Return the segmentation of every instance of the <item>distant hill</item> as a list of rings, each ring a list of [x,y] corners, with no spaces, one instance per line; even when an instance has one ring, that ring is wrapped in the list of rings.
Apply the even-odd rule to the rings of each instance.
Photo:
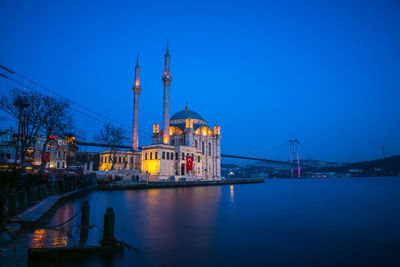
[[[324,171],[333,171],[337,172],[346,173],[352,170],[360,170],[363,175],[397,175],[400,171],[400,155],[396,155],[387,158],[367,161],[357,162],[345,164],[345,165],[332,168],[333,167],[328,167],[321,169]]]

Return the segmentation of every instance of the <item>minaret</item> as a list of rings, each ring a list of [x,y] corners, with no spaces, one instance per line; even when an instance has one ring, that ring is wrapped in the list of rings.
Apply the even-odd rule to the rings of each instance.
[[[139,110],[139,95],[141,91],[140,80],[140,74],[139,57],[139,53],[137,56],[137,60],[135,68],[135,82],[132,88],[132,89],[134,93],[134,100],[133,119],[133,123],[132,142],[132,150],[138,150],[138,130]]]
[[[169,118],[170,115],[169,110],[169,87],[172,80],[171,76],[170,75],[170,58],[168,46],[168,40],[167,43],[165,58],[164,73],[162,77],[162,78],[164,85],[164,90],[163,111],[163,142],[164,144],[168,144],[170,143],[169,134],[170,123]]]

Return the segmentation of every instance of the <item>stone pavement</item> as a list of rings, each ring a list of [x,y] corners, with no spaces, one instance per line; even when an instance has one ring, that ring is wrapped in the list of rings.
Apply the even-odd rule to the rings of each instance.
[[[68,198],[83,192],[88,191],[97,187],[97,185],[93,185],[79,190],[73,191],[58,195],[49,197],[20,213],[10,221],[15,221],[6,226],[13,236],[17,236],[15,240],[6,232],[1,233],[0,238],[0,266],[27,266],[28,248],[32,245],[30,242],[33,232],[20,231],[21,227],[21,224],[16,222],[22,220],[24,224],[34,224],[50,211],[60,200]],[[92,233],[96,236],[88,239],[90,240],[98,239],[98,233]],[[48,235],[50,232],[46,232]]]

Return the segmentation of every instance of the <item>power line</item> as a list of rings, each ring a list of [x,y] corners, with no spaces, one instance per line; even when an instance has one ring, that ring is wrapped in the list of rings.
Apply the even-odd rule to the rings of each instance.
[[[60,98],[65,100],[81,109],[85,110],[85,112],[72,107],[70,107],[73,111],[77,112],[89,118],[105,124],[116,124],[124,128],[129,131],[131,130],[131,127],[123,123],[119,122],[104,115],[95,111],[68,98],[59,94],[48,88],[43,86],[36,82],[21,74],[2,65],[0,65],[0,69],[1,68],[12,74],[14,74],[24,79],[24,83],[21,82],[13,78],[8,76],[1,73],[0,74],[3,78],[12,80],[14,82],[22,86],[26,89],[27,88],[35,92],[35,89],[31,87],[26,84],[27,81],[48,92]],[[152,139],[146,133],[139,134],[141,138]],[[105,119],[105,120],[100,119],[92,115],[87,114],[86,112],[90,112]]]

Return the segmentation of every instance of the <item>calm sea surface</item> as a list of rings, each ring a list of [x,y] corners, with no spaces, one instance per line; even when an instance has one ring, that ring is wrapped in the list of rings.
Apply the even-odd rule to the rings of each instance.
[[[90,222],[103,229],[103,216],[107,207],[113,207],[116,216],[115,227],[115,236],[139,248],[139,253],[126,250],[124,256],[111,259],[92,259],[87,262],[79,261],[79,266],[210,266],[218,265],[227,266],[326,266],[343,265],[376,266],[400,266],[400,178],[382,178],[275,179],[266,180],[264,184],[256,184],[164,189],[113,191],[97,191],[73,200],[61,206],[50,218],[48,225],[54,225],[64,221],[77,212],[84,201],[88,199],[90,206]],[[55,246],[74,245],[80,237],[77,226],[80,222],[80,215],[75,220],[62,228],[73,236],[49,230],[38,230],[30,236],[32,246],[38,246],[51,243]],[[92,228],[89,242],[93,243],[101,238],[101,233]]]

